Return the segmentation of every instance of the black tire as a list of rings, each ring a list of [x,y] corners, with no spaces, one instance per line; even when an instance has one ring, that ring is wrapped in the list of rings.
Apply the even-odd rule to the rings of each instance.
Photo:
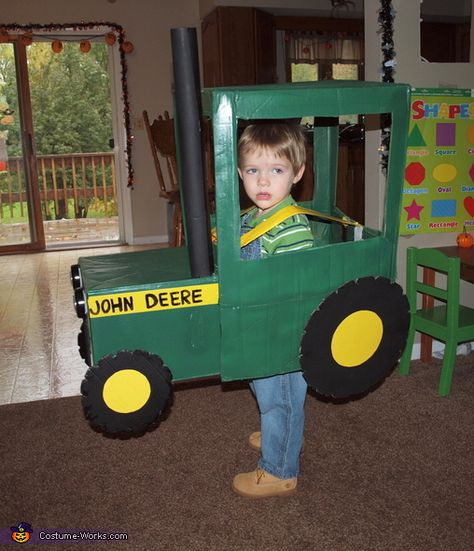
[[[82,404],[86,417],[92,425],[109,434],[141,434],[157,421],[167,404],[171,394],[171,373],[158,356],[139,350],[133,352],[125,351],[101,359],[97,367],[91,367],[87,372],[81,386]],[[130,375],[140,381],[140,385],[126,388],[126,393],[113,394],[114,383],[118,378]],[[137,408],[121,412],[121,408],[111,404],[111,399],[116,403],[120,403],[121,398],[136,400]],[[144,387],[147,393],[141,392]]]
[[[88,325],[85,320],[81,324],[80,331],[77,337],[77,344],[79,349],[79,353],[81,357],[90,368],[91,364],[91,358],[89,342],[89,332]]]
[[[82,281],[82,277],[80,268],[81,267],[77,264],[71,266],[70,271],[70,278],[73,289],[76,290],[82,288],[83,284]]]
[[[405,348],[410,322],[409,303],[400,286],[385,278],[364,277],[358,280],[348,282],[326,298],[312,315],[307,325],[301,344],[301,364],[304,376],[309,386],[321,394],[337,398],[345,398],[363,393],[382,382],[393,369]],[[356,329],[352,339],[346,343],[348,347],[343,351],[341,335],[352,319],[351,327]],[[367,321],[367,325],[357,323],[360,317]],[[368,331],[371,322],[373,325],[374,331]]]

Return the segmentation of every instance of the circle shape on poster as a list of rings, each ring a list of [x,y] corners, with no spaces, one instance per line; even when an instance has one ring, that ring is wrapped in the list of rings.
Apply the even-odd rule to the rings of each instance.
[[[433,175],[434,179],[441,183],[447,183],[453,181],[456,177],[458,172],[456,167],[454,165],[447,163],[442,163],[438,165],[433,169]]]

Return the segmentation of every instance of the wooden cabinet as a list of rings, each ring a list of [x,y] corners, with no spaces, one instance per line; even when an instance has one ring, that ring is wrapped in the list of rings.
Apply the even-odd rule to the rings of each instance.
[[[448,63],[463,62],[468,63],[470,60],[470,23],[462,23],[458,24],[438,22],[426,22],[422,21],[420,26],[421,34],[421,56],[431,62],[439,62]]]
[[[353,143],[340,143],[339,147],[338,164],[338,183],[337,188],[336,203],[339,209],[351,218],[363,224],[365,220],[365,151],[364,142],[355,142]]]
[[[205,87],[250,85],[257,84],[267,84],[276,82],[275,18],[264,11],[249,7],[218,6],[202,20],[202,43],[203,81]],[[337,194],[337,206],[346,214],[363,224],[364,218],[364,143],[356,141],[355,143],[340,143]],[[302,179],[295,187],[291,194],[298,201],[312,200],[314,186],[312,133],[308,132],[308,141],[306,169]],[[305,18],[293,23],[293,18],[279,18],[278,28],[308,28],[312,28],[311,18]],[[344,20],[345,27],[355,31],[363,29],[363,21]],[[240,192],[241,208],[250,207],[250,202],[242,188]],[[327,25],[341,25],[340,20],[325,20]],[[348,21],[352,27],[347,27]]]
[[[272,15],[257,9],[244,7],[229,7],[221,6],[214,9],[202,22],[202,43],[203,79],[205,87],[262,84],[276,82],[275,34]]]

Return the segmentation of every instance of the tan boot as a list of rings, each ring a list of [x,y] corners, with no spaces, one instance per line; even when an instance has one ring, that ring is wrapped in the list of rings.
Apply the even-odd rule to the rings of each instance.
[[[261,434],[260,430],[255,432],[251,433],[248,440],[250,447],[258,451],[262,450],[261,449]]]
[[[242,473],[235,476],[232,483],[232,489],[238,494],[245,497],[254,498],[258,498],[290,495],[296,491],[297,482],[297,478],[287,479],[282,479],[274,476],[259,468],[255,469],[257,470],[247,473]]]

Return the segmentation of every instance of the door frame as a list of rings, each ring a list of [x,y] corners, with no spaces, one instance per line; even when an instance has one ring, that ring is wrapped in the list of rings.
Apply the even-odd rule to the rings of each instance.
[[[42,213],[37,170],[34,131],[27,63],[27,50],[21,39],[22,25],[10,34],[9,40],[13,45],[15,53],[19,110],[20,108],[21,132],[27,193],[27,199],[31,240],[27,243],[0,246],[0,254],[50,250],[46,244]],[[115,158],[119,230],[119,240],[113,244],[131,243],[133,239],[131,192],[133,188],[126,184],[129,180],[129,136],[126,128],[128,112],[126,65],[123,65],[119,48],[109,48],[110,99],[112,108],[112,131],[114,142],[114,154]],[[66,25],[59,24],[52,30],[49,26],[33,25],[40,32],[45,35],[77,35],[77,41],[95,35],[100,36],[110,32],[120,32],[121,27],[114,25],[97,26],[93,29],[79,24],[73,31]],[[84,248],[83,243],[77,248]],[[54,246],[51,250],[58,250]]]
[[[27,197],[28,220],[30,231],[30,242],[0,246],[0,254],[40,251],[45,249],[45,236],[41,208],[40,194],[38,182],[38,172],[36,166],[36,156],[30,92],[27,62],[26,46],[20,41],[19,36],[12,36],[8,41],[13,45],[16,73],[18,102],[20,114],[20,125],[26,193]]]
[[[116,191],[118,206],[119,234],[119,238],[122,243],[133,243],[132,205],[131,194],[132,187],[127,185],[129,177],[127,161],[128,148],[127,143],[128,138],[125,120],[125,114],[129,108],[126,105],[126,88],[124,91],[124,81],[126,83],[126,75],[121,64],[120,52],[118,48],[113,48],[109,50],[109,73],[111,81],[112,127],[113,131],[117,189]]]

